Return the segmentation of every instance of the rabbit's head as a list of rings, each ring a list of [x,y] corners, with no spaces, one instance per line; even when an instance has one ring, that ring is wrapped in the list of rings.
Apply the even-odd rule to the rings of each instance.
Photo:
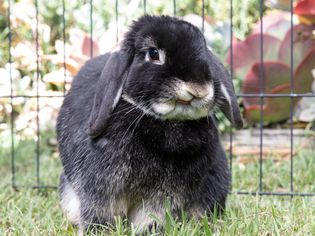
[[[132,25],[123,42],[121,49],[111,54],[102,72],[95,96],[94,105],[90,119],[90,135],[95,137],[104,132],[108,118],[121,97],[147,114],[163,120],[193,120],[208,116],[213,106],[218,105],[234,126],[239,128],[243,125],[232,83],[226,69],[208,49],[203,35],[196,27],[184,21],[172,17],[164,16],[159,17],[151,16],[143,16]]]

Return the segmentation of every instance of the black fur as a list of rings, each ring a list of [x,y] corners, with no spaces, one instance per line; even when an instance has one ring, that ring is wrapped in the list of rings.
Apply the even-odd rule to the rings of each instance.
[[[91,223],[104,224],[112,223],[116,214],[130,219],[130,213],[144,202],[148,204],[154,213],[165,206],[166,199],[170,202],[171,210],[175,217],[179,216],[182,209],[191,217],[197,217],[203,214],[212,212],[216,203],[224,208],[230,185],[230,172],[224,151],[220,143],[219,136],[214,120],[210,115],[196,120],[161,120],[157,114],[143,111],[150,110],[152,103],[158,99],[172,97],[174,92],[172,88],[174,78],[201,84],[211,81],[215,86],[215,102],[223,101],[219,86],[221,82],[228,86],[233,106],[223,106],[232,114],[231,119],[240,119],[233,88],[222,65],[208,50],[201,32],[189,23],[170,17],[163,17],[144,16],[134,23],[126,37],[118,54],[124,59],[111,60],[112,55],[106,54],[88,61],[75,78],[71,88],[65,99],[58,118],[57,129],[59,147],[64,173],[61,179],[61,198],[65,197],[65,183],[70,185],[80,200],[80,224],[81,230]],[[144,62],[143,43],[148,36],[152,38],[158,46],[166,51],[166,61],[162,66]],[[143,108],[136,107],[120,98],[116,105],[113,102],[120,85],[124,87],[122,93],[133,98]],[[126,204],[121,211],[117,207],[120,200]],[[114,81],[110,88],[109,81]]]

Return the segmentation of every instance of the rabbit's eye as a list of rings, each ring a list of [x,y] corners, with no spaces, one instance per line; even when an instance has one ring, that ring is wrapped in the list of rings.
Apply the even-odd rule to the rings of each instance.
[[[153,47],[149,47],[145,52],[145,58],[144,58],[146,62],[150,62],[157,65],[163,65],[165,62],[165,51],[162,49],[157,49]]]
[[[151,60],[155,61],[159,60],[159,51],[155,48],[149,48],[148,53]]]

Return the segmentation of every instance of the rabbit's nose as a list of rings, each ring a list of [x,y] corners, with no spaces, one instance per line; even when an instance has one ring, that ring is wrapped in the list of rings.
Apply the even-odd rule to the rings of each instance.
[[[187,92],[191,94],[193,97],[198,98],[202,98],[206,97],[209,93],[208,88],[208,86],[203,86],[192,84],[188,84],[188,86],[186,88]]]
[[[177,91],[177,102],[179,103],[186,104],[190,104],[191,101],[196,98],[201,99],[205,97],[209,94],[208,88],[207,86],[203,86],[190,83],[187,83]]]

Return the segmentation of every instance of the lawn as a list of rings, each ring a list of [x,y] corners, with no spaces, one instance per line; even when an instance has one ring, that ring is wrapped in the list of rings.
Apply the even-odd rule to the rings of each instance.
[[[205,218],[199,222],[190,221],[178,222],[167,216],[165,231],[165,235],[295,235],[315,235],[315,197],[307,197],[251,196],[237,195],[233,193],[228,198],[226,214],[221,218],[215,217],[211,220]],[[76,229],[65,218],[59,206],[58,193],[56,189],[45,189],[19,188],[17,192],[11,188],[11,169],[10,140],[9,136],[1,135],[0,162],[0,172],[2,178],[0,184],[0,235],[75,235]],[[16,173],[15,180],[17,185],[35,185],[37,180],[36,175],[36,159],[35,155],[36,145],[35,141],[31,139],[16,138],[15,143],[16,147],[15,156]],[[290,161],[286,158],[280,161],[276,154],[272,155],[263,161],[263,191],[288,191],[290,187]],[[303,149],[298,152],[294,159],[294,185],[295,191],[304,192],[315,192],[315,153],[311,150]],[[50,140],[51,134],[46,134],[41,136],[39,173],[41,185],[57,185],[60,165],[56,148]],[[259,182],[259,159],[253,156],[251,161],[244,162],[240,157],[233,157],[233,191],[257,191]],[[110,231],[103,231],[103,235],[135,235],[134,230],[118,219],[116,225]],[[98,235],[102,235],[101,231]]]

